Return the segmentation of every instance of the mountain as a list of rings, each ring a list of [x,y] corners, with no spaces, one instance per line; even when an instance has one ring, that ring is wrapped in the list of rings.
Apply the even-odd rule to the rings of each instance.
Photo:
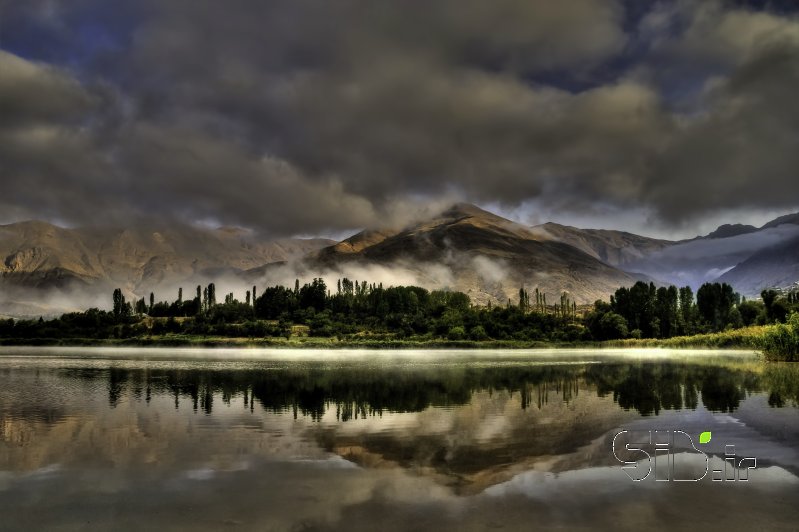
[[[799,212],[779,217],[772,221],[765,224],[756,233],[762,237],[774,232],[781,232],[782,238],[769,242],[719,277],[718,281],[729,283],[744,295],[757,296],[765,288],[790,286],[799,281]]]
[[[434,217],[417,222],[406,228],[364,231],[339,243],[316,252],[306,262],[305,267],[310,271],[356,272],[377,267],[433,288],[447,287],[464,291],[477,303],[517,301],[520,286],[532,291],[537,287],[548,295],[548,302],[555,303],[564,290],[579,303],[587,303],[607,296],[620,286],[634,283],[639,277],[627,273],[574,246],[556,239],[540,230],[516,223],[469,204],[457,204]]]
[[[723,224],[715,230],[707,235],[700,238],[713,239],[725,238],[752,233],[757,231],[759,229],[751,225],[737,224]]]
[[[799,213],[794,213],[781,216],[764,225],[762,229],[770,228],[788,224],[799,225]]]
[[[797,237],[766,248],[754,254],[719,277],[718,281],[730,284],[740,292],[746,295],[758,295],[763,289],[773,287],[786,287],[799,281],[799,237]]]
[[[630,271],[641,272],[667,283],[678,285],[689,285],[695,288],[706,282],[714,281],[722,275],[750,257],[771,247],[779,245],[799,235],[799,225],[783,225],[756,231],[752,233],[741,234],[724,238],[701,238],[674,243],[641,258],[626,263],[623,267]]]
[[[706,281],[727,281],[744,295],[756,295],[765,287],[789,285],[799,279],[799,214],[785,215],[757,228],[740,224],[726,224],[706,236],[678,242],[651,238],[621,231],[578,228],[552,223],[532,227],[517,223],[469,204],[456,204],[440,213],[401,227],[368,228],[340,242],[323,239],[265,239],[245,229],[226,227],[212,229],[190,226],[115,228],[65,228],[36,220],[0,226],[0,315],[32,315],[51,314],[93,306],[108,307],[110,290],[121,286],[129,298],[145,297],[153,290],[158,299],[174,299],[178,285],[184,287],[184,297],[192,297],[195,285],[215,281],[221,294],[233,289],[239,298],[247,285],[293,284],[295,278],[323,276],[333,283],[340,277],[390,284],[416,284],[431,288],[450,288],[467,292],[475,303],[517,301],[519,287],[546,292],[549,304],[557,302],[562,291],[581,304],[608,297],[616,288],[642,280],[697,287]]]
[[[627,264],[644,258],[675,243],[671,241],[651,238],[625,232],[612,230],[590,229],[581,229],[549,222],[533,227],[534,231],[539,232],[544,238],[553,239],[570,245],[610,265],[624,269]]]
[[[246,230],[226,227],[209,229],[188,226],[120,228],[63,228],[45,222],[31,221],[0,226],[0,312],[20,314],[19,309],[32,304],[34,309],[51,308],[53,313],[93,305],[107,305],[108,294],[113,287],[121,287],[129,297],[143,297],[151,291],[176,291],[179,284],[189,291],[198,282],[236,275],[240,272],[263,264],[294,259],[335,242],[327,239],[298,239],[264,240]]]
[[[788,284],[798,280],[799,261],[792,250],[799,237],[799,213],[780,217],[759,227],[740,224],[726,224],[705,236],[683,241],[659,240],[619,231],[577,228],[551,223],[540,225],[533,228],[546,236],[571,245],[621,270],[647,276],[663,283],[692,286],[696,289],[704,282],[720,281],[729,282],[744,295],[757,295],[763,288]]]

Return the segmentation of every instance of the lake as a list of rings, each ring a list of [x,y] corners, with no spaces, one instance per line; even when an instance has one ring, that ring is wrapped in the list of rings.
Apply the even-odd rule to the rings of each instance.
[[[752,352],[640,350],[448,351],[383,351],[0,348],[0,530],[466,530],[595,529],[680,530],[798,530],[799,512],[799,364],[765,364]],[[710,432],[708,443],[699,443],[702,432]]]

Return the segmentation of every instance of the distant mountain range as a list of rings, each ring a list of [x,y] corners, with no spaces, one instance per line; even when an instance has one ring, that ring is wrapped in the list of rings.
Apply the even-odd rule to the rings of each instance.
[[[251,232],[236,228],[205,229],[194,227],[148,228],[63,228],[44,222],[31,221],[0,226],[0,315],[33,315],[57,313],[94,305],[107,307],[108,293],[115,287],[122,287],[129,298],[146,297],[152,290],[164,298],[175,299],[177,287],[182,285],[187,298],[193,297],[194,285],[224,278],[234,278],[242,272],[263,264],[294,260],[336,242],[328,239],[287,239],[263,241]]]
[[[144,297],[154,290],[161,299],[175,299],[178,285],[184,287],[184,298],[193,297],[194,285],[213,281],[242,298],[246,286],[293,282],[294,277],[324,276],[332,283],[340,276],[390,284],[420,284],[427,287],[463,290],[477,303],[501,303],[517,297],[519,287],[542,290],[553,304],[564,291],[580,304],[608,297],[616,288],[642,280],[697,287],[703,282],[716,280],[728,282],[745,295],[756,295],[765,287],[784,286],[799,280],[799,214],[783,216],[758,228],[741,224],[723,225],[706,236],[680,241],[655,239],[615,230],[582,229],[551,223],[528,227],[468,204],[457,204],[437,215],[401,228],[367,229],[340,242],[323,239],[264,240],[251,232],[235,228],[204,229],[199,227],[67,228],[33,220],[0,227],[0,314],[20,316],[58,313],[92,305],[107,306],[111,288],[121,286],[129,298]]]

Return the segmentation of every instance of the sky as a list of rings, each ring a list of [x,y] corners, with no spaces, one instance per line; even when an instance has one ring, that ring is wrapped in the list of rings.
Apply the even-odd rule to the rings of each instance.
[[[270,235],[342,235],[359,228],[399,224],[457,201],[469,201],[527,223],[554,221],[578,226],[613,228],[678,239],[708,232],[721,223],[761,223],[799,208],[799,1],[490,0],[29,0],[0,0],[0,223],[39,218],[64,225],[130,224],[145,221],[243,226]]]

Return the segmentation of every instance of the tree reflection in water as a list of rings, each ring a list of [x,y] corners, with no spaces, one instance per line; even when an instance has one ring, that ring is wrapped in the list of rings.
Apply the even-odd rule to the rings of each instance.
[[[474,393],[481,391],[503,391],[520,394],[522,410],[556,400],[568,403],[578,393],[594,393],[601,397],[612,394],[615,402],[623,409],[633,409],[645,416],[659,414],[661,410],[697,409],[700,400],[709,411],[734,412],[749,393],[767,392],[769,405],[776,407],[799,403],[799,365],[769,364],[759,371],[750,366],[663,362],[612,363],[597,364],[473,367],[461,365],[435,368],[360,367],[356,366],[252,369],[245,370],[137,369],[115,368],[91,370],[63,370],[71,376],[83,379],[107,379],[109,403],[113,408],[125,395],[149,402],[153,394],[173,396],[176,409],[187,399],[195,411],[212,413],[215,395],[226,404],[238,396],[253,410],[256,402],[266,411],[320,419],[333,407],[338,421],[345,421],[392,412],[419,412],[431,406],[442,407],[468,404]]]

